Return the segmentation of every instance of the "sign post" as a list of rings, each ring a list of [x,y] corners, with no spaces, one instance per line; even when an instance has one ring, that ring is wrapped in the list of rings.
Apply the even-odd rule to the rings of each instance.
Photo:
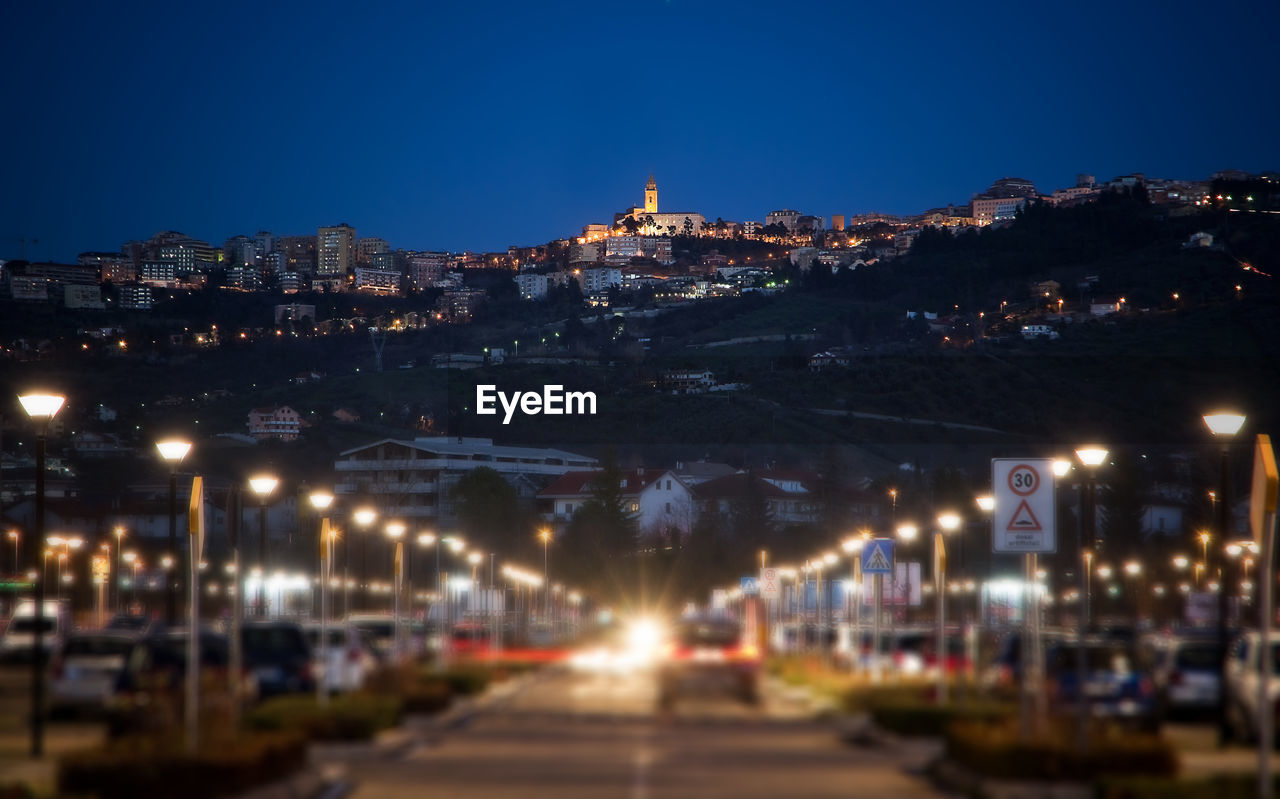
[[[199,717],[200,650],[199,643],[199,577],[204,535],[203,480],[199,474],[193,478],[190,496],[188,525],[189,583],[190,596],[188,630],[185,710],[186,714],[186,745],[189,752],[198,750]]]
[[[1260,587],[1259,619],[1262,654],[1271,652],[1271,632],[1273,612],[1273,563],[1276,533],[1276,516],[1278,491],[1280,484],[1273,448],[1268,435],[1259,434],[1256,443],[1250,509],[1250,518],[1253,535],[1261,547],[1261,563],[1258,571]],[[1272,798],[1271,756],[1274,736],[1274,713],[1261,711],[1258,758],[1258,796],[1262,799]],[[1264,709],[1270,707],[1268,692],[1271,681],[1272,658],[1265,655],[1259,659],[1258,707]]]
[[[861,568],[863,576],[872,575],[875,582],[874,591],[874,612],[872,657],[873,661],[873,681],[879,682],[881,675],[881,631],[883,576],[893,574],[894,540],[887,538],[870,539],[864,546],[861,555]]]
[[[1040,602],[1038,572],[1038,554],[1056,553],[1056,493],[1051,459],[992,459],[993,511],[993,551],[997,553],[1022,553],[1024,557],[1023,626],[1022,639],[1027,645],[1022,647],[1023,693],[1020,711],[1022,732],[1024,737],[1041,728],[1045,713],[1043,686],[1043,652],[1040,627]],[[1080,680],[1078,700],[1083,705],[1084,681]],[[1084,646],[1082,630],[1078,646]]]

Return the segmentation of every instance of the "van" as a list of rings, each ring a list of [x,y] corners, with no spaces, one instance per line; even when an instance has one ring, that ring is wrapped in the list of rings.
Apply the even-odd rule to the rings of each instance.
[[[0,662],[30,661],[34,635],[37,622],[35,600],[26,599],[19,603],[0,641]],[[42,657],[47,660],[51,653],[60,647],[72,628],[69,604],[64,600],[44,600],[42,617],[40,621]]]

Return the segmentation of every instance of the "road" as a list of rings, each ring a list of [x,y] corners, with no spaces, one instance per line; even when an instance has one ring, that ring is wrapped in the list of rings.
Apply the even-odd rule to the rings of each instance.
[[[891,797],[907,799],[941,796],[922,778],[909,774],[928,756],[915,749],[858,748],[841,742],[834,726],[812,720],[808,708],[790,699],[778,685],[767,686],[761,707],[752,708],[723,695],[684,696],[670,712],[656,713],[653,679],[647,675],[610,676],[554,671],[521,682],[455,727],[421,731],[403,755],[389,762],[355,762],[347,775],[358,784],[353,799],[405,799],[422,796],[425,788],[440,796],[537,799],[682,799],[812,797]]]

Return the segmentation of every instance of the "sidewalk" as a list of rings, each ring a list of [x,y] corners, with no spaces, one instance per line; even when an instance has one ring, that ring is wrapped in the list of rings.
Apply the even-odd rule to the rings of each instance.
[[[1234,743],[1223,749],[1218,748],[1216,728],[1211,724],[1196,725],[1188,724],[1166,724],[1162,734],[1178,748],[1181,764],[1180,774],[1185,777],[1201,777],[1216,774],[1255,774],[1258,766],[1257,747]],[[1270,755],[1273,774],[1280,774],[1280,753],[1274,752]]]
[[[38,760],[30,757],[30,739],[27,729],[18,730],[7,729],[0,734],[0,782],[23,782],[39,793],[52,793],[55,786],[57,756],[67,752],[99,745],[105,740],[105,730],[103,724],[81,723],[58,723],[46,726],[44,742],[44,756]]]

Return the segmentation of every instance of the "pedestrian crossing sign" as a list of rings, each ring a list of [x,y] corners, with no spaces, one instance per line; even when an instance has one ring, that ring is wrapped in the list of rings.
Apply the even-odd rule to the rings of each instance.
[[[861,565],[863,574],[893,574],[893,539],[880,538],[869,541],[863,548]]]

